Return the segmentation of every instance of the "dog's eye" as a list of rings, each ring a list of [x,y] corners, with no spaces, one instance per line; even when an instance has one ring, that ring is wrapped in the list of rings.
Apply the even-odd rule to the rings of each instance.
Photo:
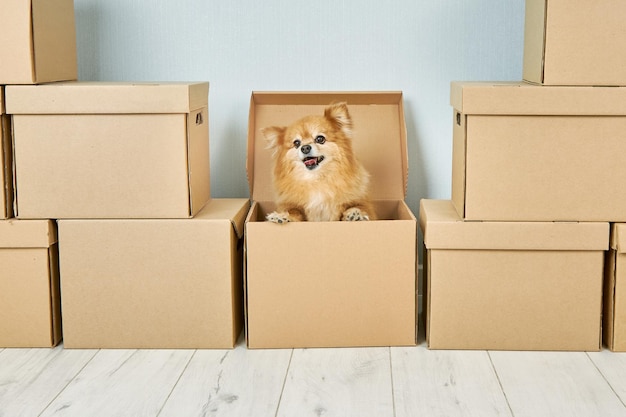
[[[297,139],[293,141],[293,144],[295,148],[299,148],[301,144],[301,141]]]
[[[315,142],[319,144],[321,144],[325,143],[326,139],[324,136],[320,135],[319,135],[315,138]]]

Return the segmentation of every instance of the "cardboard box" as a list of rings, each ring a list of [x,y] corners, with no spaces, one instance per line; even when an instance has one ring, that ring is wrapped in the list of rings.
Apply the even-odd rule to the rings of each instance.
[[[13,188],[11,138],[10,117],[5,114],[4,101],[4,87],[0,85],[0,219],[5,219],[13,217]]]
[[[613,224],[611,234],[611,247],[606,257],[605,274],[603,327],[604,343],[613,351],[626,352],[626,224]]]
[[[59,294],[58,250],[56,228],[54,222],[46,220],[0,220],[0,347],[55,347],[61,339],[61,320]]]
[[[74,6],[73,0],[3,0],[0,21],[2,32],[0,39],[0,55],[2,62],[0,69],[0,84],[34,84],[54,81],[75,80],[77,76],[76,36]]]
[[[242,243],[243,223],[249,208],[248,199],[214,199],[193,219],[75,220],[58,220],[59,231],[64,343],[65,348],[233,348],[243,328],[242,259]]]
[[[626,174],[626,87],[544,87],[521,83],[491,83],[469,82],[451,84],[451,103],[454,108],[452,198],[460,215],[468,220],[523,221],[626,221],[626,189],[623,185]]]
[[[449,200],[422,200],[420,207],[420,226],[424,234],[424,256],[426,304],[426,335],[429,348],[434,349],[545,350],[598,351],[601,345],[602,284],[604,256],[609,240],[609,223],[543,222],[478,222],[462,221]]]
[[[407,177],[406,132],[403,109],[402,93],[268,93],[254,92],[251,98],[248,140],[248,175],[253,203],[246,221],[246,265],[247,344],[252,348],[325,347],[411,345],[416,344],[416,219],[404,201]],[[271,164],[271,151],[267,149],[260,129],[273,125],[287,125],[308,114],[323,114],[323,109],[333,101],[346,101],[355,126],[354,150],[357,156],[371,174],[372,192],[380,220],[365,222],[296,222],[280,225],[265,221],[265,215],[274,209]]]
[[[616,0],[586,0],[578,1],[574,4],[567,0],[526,0],[526,12],[523,66],[523,78],[528,81],[546,85],[597,85],[620,86],[626,85],[626,26],[623,21],[626,14],[626,3]]]
[[[189,218],[199,211],[210,198],[208,116],[208,83],[129,84],[68,82],[35,86],[8,86],[6,90],[7,113],[12,114],[16,183],[16,218]]]

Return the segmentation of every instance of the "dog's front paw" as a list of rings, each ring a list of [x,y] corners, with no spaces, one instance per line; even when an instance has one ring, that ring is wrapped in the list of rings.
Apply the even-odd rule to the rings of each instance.
[[[342,216],[342,220],[345,221],[366,221],[370,220],[368,215],[367,214],[356,207],[352,207],[345,211]]]
[[[266,220],[279,224],[284,224],[290,222],[290,218],[288,213],[286,212],[272,212],[266,216]]]

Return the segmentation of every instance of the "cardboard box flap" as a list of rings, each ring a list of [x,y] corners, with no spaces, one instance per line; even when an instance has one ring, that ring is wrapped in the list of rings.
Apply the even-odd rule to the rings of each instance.
[[[526,0],[525,9],[525,24],[524,35],[525,37],[523,55],[523,73],[527,75],[526,79],[538,80],[543,81],[543,67],[544,63],[545,39],[547,3],[545,0]]]
[[[611,248],[619,253],[626,253],[626,224],[620,223],[613,223],[611,229]]]
[[[458,111],[467,115],[578,115],[601,116],[626,115],[626,87],[556,86],[539,86],[522,82],[452,82],[450,92],[450,104]]]
[[[250,206],[247,204],[242,205],[242,199],[212,199],[207,204],[204,209],[193,218],[196,220],[209,220],[207,221],[229,219],[238,238],[242,238],[244,231],[244,223]]]
[[[181,113],[188,113],[208,105],[209,83],[123,83],[101,82],[63,82],[39,85],[23,85],[7,86],[6,93],[6,108],[8,114],[143,114],[154,113],[158,114]]]
[[[248,130],[247,171],[251,198],[256,201],[274,201],[274,192],[272,182],[272,158],[261,129],[271,126],[286,126],[305,116],[312,114],[322,115],[325,107],[334,102],[346,101],[354,124],[354,136],[353,147],[358,158],[371,175],[371,195],[373,200],[403,200],[406,194],[408,174],[408,161],[405,123],[402,92],[253,92],[251,97]]]
[[[57,235],[55,223],[51,220],[21,220],[9,219],[0,221],[0,248],[46,248],[57,242]]]
[[[424,235],[424,243],[428,249],[470,249],[513,250],[607,250],[609,245],[609,224],[600,222],[595,223],[561,222],[492,222],[462,221],[450,200],[420,200],[420,226]]]

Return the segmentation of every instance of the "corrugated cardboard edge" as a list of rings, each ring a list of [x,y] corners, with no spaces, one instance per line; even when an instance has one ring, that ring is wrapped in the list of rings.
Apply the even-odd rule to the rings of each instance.
[[[50,307],[51,329],[51,347],[56,346],[62,340],[62,319],[60,297],[60,276],[59,265],[58,242],[56,242],[48,249],[49,257],[49,278],[50,288],[49,292],[50,296]]]
[[[615,334],[615,321],[616,317],[615,313],[616,301],[617,275],[617,266],[618,258],[622,257],[626,252],[626,224],[620,223],[614,223],[611,229],[611,249],[606,253],[605,262],[604,289],[603,326],[603,342],[610,350],[615,351],[616,347]]]
[[[244,223],[243,256],[243,294],[244,324],[244,336],[246,341],[246,345],[249,346],[249,331],[248,310],[247,271],[247,252],[248,238],[247,227],[248,223],[253,222],[258,218],[260,207],[257,202],[252,201]]]
[[[527,81],[540,84],[543,83],[543,79],[545,60],[545,52],[547,0],[526,0],[525,13],[525,19],[523,63],[523,79]]]
[[[249,110],[246,170],[251,199],[255,199],[254,185],[255,135],[256,129],[255,104],[270,104],[275,102],[285,105],[309,104],[326,105],[334,101],[347,101],[349,107],[352,101],[356,104],[378,104],[368,101],[367,97],[376,96],[385,99],[383,104],[398,104],[400,131],[400,159],[403,175],[403,198],[405,198],[408,190],[408,168],[407,131],[404,110],[404,100],[402,91],[346,91],[342,92],[336,91],[320,91],[314,92],[292,91],[275,92],[263,91],[253,91],[251,94]]]
[[[489,222],[467,221],[462,220],[450,200],[430,200],[422,199],[420,203],[420,226],[424,235],[424,243],[428,249],[463,249],[534,250],[590,250],[607,251],[609,244],[609,224],[601,222],[587,222],[583,223],[571,222]]]
[[[37,85],[12,85],[5,88],[7,114],[17,115],[22,114],[155,114],[188,113],[208,105],[209,82],[141,82],[137,83],[125,82],[60,82]]]
[[[11,121],[10,116],[5,114],[4,95],[4,87],[0,85],[0,168],[3,172],[0,172],[0,187],[2,191],[0,194],[0,217],[5,219],[13,217],[13,165],[12,144]]]

